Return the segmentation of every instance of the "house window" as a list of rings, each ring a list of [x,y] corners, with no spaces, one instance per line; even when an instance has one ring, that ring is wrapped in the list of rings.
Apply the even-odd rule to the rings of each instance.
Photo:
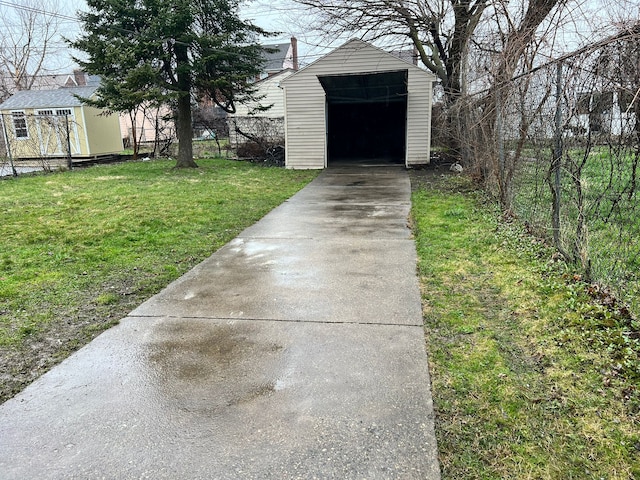
[[[56,115],[59,116],[66,116],[64,115],[70,116],[72,112],[71,113],[71,109],[60,109],[56,110]]]
[[[38,112],[37,110],[37,115],[42,116],[52,116],[53,114],[53,110],[39,110]]]
[[[578,96],[576,108],[578,114],[589,114],[591,110],[591,92],[581,93]]]
[[[14,129],[15,137],[19,139],[24,139],[28,138],[28,131],[26,117],[24,112],[12,112],[12,118]]]

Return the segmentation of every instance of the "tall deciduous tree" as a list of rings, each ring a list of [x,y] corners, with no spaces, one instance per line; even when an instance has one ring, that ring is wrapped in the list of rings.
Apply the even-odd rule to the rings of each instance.
[[[498,67],[501,77],[510,77],[515,69],[515,64],[534,37],[538,28],[558,5],[566,4],[569,0],[535,0],[512,2],[487,0],[292,0],[316,14],[307,16],[311,28],[331,39],[356,34],[370,41],[391,37],[408,39],[416,49],[423,64],[439,78],[448,100],[455,101],[465,90],[465,73],[470,44],[474,41],[485,12],[489,12],[491,16],[501,18],[508,24],[502,64]],[[489,33],[485,30],[491,26],[486,25],[481,33],[484,37]]]
[[[55,56],[57,51],[63,44],[60,37],[60,31],[63,20],[58,13],[58,2],[54,0],[26,0],[20,3],[5,6],[6,10],[0,17],[0,100],[5,98],[19,90],[27,90],[31,89],[37,77],[48,71],[51,65],[47,62]]]
[[[297,3],[311,9],[316,15],[311,26],[333,38],[355,33],[370,41],[391,36],[408,39],[415,47],[421,60],[439,79],[449,100],[455,101],[464,90],[464,69],[471,39],[487,6],[491,4],[492,0],[358,0],[354,1],[338,0],[293,0]]]
[[[176,111],[176,128],[179,144],[177,167],[197,167],[192,155],[192,100],[197,96],[205,95],[229,113],[235,112],[235,103],[253,95],[254,89],[250,81],[260,73],[263,49],[257,43],[258,35],[267,35],[262,29],[238,17],[239,0],[88,0],[89,12],[79,14],[85,32],[70,45],[86,54],[86,59],[75,59],[87,72],[101,76],[103,80],[97,92],[99,99],[96,104],[118,111],[126,111],[140,102],[153,102],[171,105]]]

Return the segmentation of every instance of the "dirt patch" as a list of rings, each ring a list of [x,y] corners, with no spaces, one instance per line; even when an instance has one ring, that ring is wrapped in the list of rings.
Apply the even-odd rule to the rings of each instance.
[[[451,164],[446,162],[434,162],[432,158],[432,163],[422,166],[416,166],[409,170],[412,192],[421,188],[428,189],[436,189],[439,191],[462,192],[476,190],[477,188],[470,179],[463,174],[452,172],[450,169]],[[458,181],[452,182],[451,177],[457,177]]]
[[[24,338],[21,346],[0,346],[0,403],[10,399],[54,366],[85,345],[105,330],[114,325],[148,297],[148,293],[136,292],[129,278],[110,284],[107,291],[111,294],[112,301],[104,304],[104,286],[97,291],[83,293],[84,299],[80,308],[59,312],[59,317],[45,327]]]

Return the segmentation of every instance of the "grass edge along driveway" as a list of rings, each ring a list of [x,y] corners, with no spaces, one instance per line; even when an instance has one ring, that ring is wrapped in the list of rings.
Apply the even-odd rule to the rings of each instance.
[[[132,162],[99,166],[46,175],[23,176],[0,181],[0,204],[2,211],[0,232],[0,402],[8,399],[40,375],[123,317],[131,310],[204,259],[307,184],[319,172],[269,168],[243,162],[216,159],[199,161],[199,169],[173,169],[171,161]]]
[[[440,460],[444,479],[640,479],[640,361],[638,345],[623,341],[624,332],[630,328],[630,321],[589,295],[589,287],[552,259],[552,251],[513,222],[504,221],[492,204],[484,199],[463,177],[429,175],[413,172],[412,218],[418,254],[427,347],[429,353]]]

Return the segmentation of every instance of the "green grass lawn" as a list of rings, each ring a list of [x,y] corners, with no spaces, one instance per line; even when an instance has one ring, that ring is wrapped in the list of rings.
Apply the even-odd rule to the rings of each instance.
[[[505,223],[496,210],[462,177],[422,177],[414,176],[413,217],[418,254],[427,343],[431,369],[439,453],[444,479],[588,479],[627,480],[640,477],[640,324],[602,295],[588,296],[589,286],[580,282],[560,264],[551,261],[552,251],[513,223]]]
[[[561,224],[561,242],[565,250],[571,252],[576,240],[576,229],[579,212],[577,207],[579,195],[571,171],[567,167],[569,159],[575,164],[585,161],[580,183],[583,200],[582,212],[585,218],[586,240],[579,248],[588,256],[593,279],[604,283],[615,289],[616,293],[630,303],[636,314],[640,314],[640,232],[640,213],[638,169],[638,152],[627,149],[615,149],[602,146],[595,146],[586,151],[580,148],[568,149],[565,153],[564,166],[561,172],[562,184],[560,220]],[[523,161],[515,180],[514,210],[517,215],[540,234],[551,238],[551,194],[546,178],[550,162],[550,151],[540,152],[528,152],[530,158],[538,157],[539,161]]]
[[[91,167],[70,172],[12,178],[0,181],[0,203],[2,210],[0,226],[0,373],[0,400],[6,399],[58,361],[127,314],[133,308],[205,258],[308,183],[318,173],[265,167],[225,160],[199,160],[200,169],[172,169],[175,162],[158,160]]]

